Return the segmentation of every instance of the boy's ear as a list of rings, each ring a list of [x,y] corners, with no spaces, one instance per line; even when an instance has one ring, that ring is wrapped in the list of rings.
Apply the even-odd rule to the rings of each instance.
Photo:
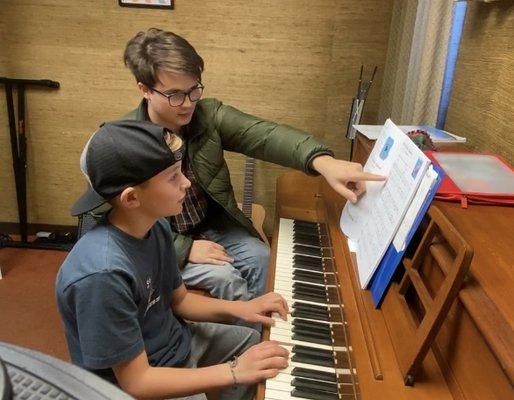
[[[149,87],[144,84],[140,82],[137,83],[138,87],[144,98],[148,100],[150,90]]]
[[[129,187],[125,189],[124,189],[119,196],[119,201],[121,205],[121,206],[131,209],[136,208],[140,206],[140,201],[138,197],[138,193],[136,189],[133,187]]]

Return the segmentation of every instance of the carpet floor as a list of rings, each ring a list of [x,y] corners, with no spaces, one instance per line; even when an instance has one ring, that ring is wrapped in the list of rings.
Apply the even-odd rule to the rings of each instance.
[[[3,277],[0,281],[0,341],[6,342],[39,351],[64,360],[69,361],[69,357],[65,340],[63,327],[58,312],[55,297],[55,280],[57,272],[67,253],[63,251],[25,249],[11,248],[0,248],[0,266]]]

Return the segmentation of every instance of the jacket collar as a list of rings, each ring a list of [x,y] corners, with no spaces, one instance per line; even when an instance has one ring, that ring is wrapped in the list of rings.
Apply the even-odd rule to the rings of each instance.
[[[201,99],[197,104],[190,123],[182,128],[181,131],[186,138],[191,139],[202,134],[206,129],[205,112]],[[147,100],[143,98],[139,105],[135,111],[135,119],[138,121],[147,121],[151,122],[148,114],[147,107]]]

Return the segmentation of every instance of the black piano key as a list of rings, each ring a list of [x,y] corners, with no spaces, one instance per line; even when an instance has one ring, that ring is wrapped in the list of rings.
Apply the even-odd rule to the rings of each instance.
[[[298,301],[296,301],[297,306],[292,308],[293,313],[295,311],[301,313],[305,313],[314,316],[329,318],[329,314],[327,310],[320,309],[315,307],[319,305],[309,304],[303,303],[303,304]],[[303,305],[310,306],[315,306],[313,307],[303,307]],[[296,317],[299,318],[306,318],[304,317]],[[310,319],[314,319],[312,318],[307,318]],[[325,319],[322,320],[325,321]]]
[[[294,224],[293,228],[293,232],[319,236],[319,229],[317,225],[311,226],[303,224]]]
[[[313,348],[301,345],[294,345],[292,349],[293,354],[294,353],[302,353],[308,355],[312,355],[321,357],[326,358],[331,358],[335,357],[333,351],[329,350]]]
[[[313,271],[308,271],[297,269],[293,269],[292,279],[293,283],[295,281],[300,281],[305,283],[309,283],[321,285],[325,286],[325,282],[324,275]]]
[[[306,229],[302,228],[294,228],[293,233],[293,242],[295,237],[306,239],[310,241],[314,241],[319,242],[321,241],[319,235],[319,233],[313,230]]]
[[[318,241],[312,240],[316,238],[308,239],[307,239],[303,237],[293,237],[293,246],[295,245],[299,245],[313,248],[314,249],[319,249],[321,252],[321,245]]]
[[[296,352],[292,352],[293,356],[304,357],[308,357],[317,360],[324,361],[322,362],[328,363],[327,366],[332,366],[332,368],[335,364],[335,362],[334,355],[328,355],[313,354],[315,349],[310,349],[307,347],[310,351],[297,350]]]
[[[310,232],[308,233],[315,232],[318,236],[319,234],[319,228],[316,226],[309,227],[304,225],[294,224],[293,228],[293,232],[296,233],[303,231]]]
[[[315,297],[318,297],[325,300],[327,295],[325,290],[321,291],[314,289],[307,289],[303,287],[299,286],[300,287],[293,287],[291,292],[295,293],[307,295]]]
[[[325,306],[321,305],[308,304],[304,303],[294,302],[292,304],[292,308],[295,309],[302,309],[312,311],[323,312],[328,314],[329,309]]]
[[[312,270],[307,270],[295,268],[294,267],[292,273],[293,277],[293,281],[295,276],[301,277],[301,278],[305,279],[322,280],[324,283],[324,278],[325,278],[324,274],[322,271]]]
[[[317,236],[309,235],[298,233],[294,233],[292,239],[293,239],[293,243],[298,244],[303,244],[312,245],[316,246],[321,247],[321,243],[319,237]]]
[[[338,386],[336,383],[322,382],[312,380],[303,378],[294,378],[291,383],[291,385],[297,388],[302,389],[310,389],[323,392],[335,393],[336,395],[338,392]]]
[[[325,285],[320,285],[312,284],[309,282],[300,281],[296,282],[296,281],[292,283],[298,288],[307,290],[322,291],[326,293],[326,289]],[[324,277],[324,274],[319,273],[314,271],[297,271],[297,274],[301,274],[303,273],[310,274],[314,274],[318,276]]]
[[[320,352],[325,350],[316,349],[298,345],[294,345],[292,352],[292,361],[300,362],[315,365],[324,366],[332,368],[335,368],[335,361],[333,352],[328,352],[328,354]]]
[[[296,236],[302,237],[317,238],[319,241],[319,230],[300,227],[293,227],[293,237]],[[302,230],[306,231],[307,233],[302,232]]]
[[[298,245],[293,245],[293,253],[297,254],[308,255],[319,257],[321,258],[322,254],[320,248],[308,247],[309,246],[300,245],[296,244]]]
[[[292,295],[293,300],[301,300],[313,302],[320,304],[327,304],[327,300],[325,296],[313,294],[311,294],[300,291],[293,290]]]
[[[296,273],[298,274],[293,274],[293,282],[301,282],[319,285],[325,285],[324,279],[323,281],[322,278],[318,278],[307,275],[300,273]]]
[[[327,304],[327,300],[322,298],[308,295],[303,294],[299,294],[293,293],[292,298],[295,300],[301,300],[313,302],[323,304]]]
[[[291,316],[297,318],[297,317],[323,321],[329,321],[329,319],[328,315],[327,315],[312,313],[305,311],[298,310],[291,312]]]
[[[293,229],[296,231],[302,231],[315,232],[319,234],[319,227],[317,223],[311,223],[300,221],[294,221],[293,225]]]
[[[299,290],[306,291],[313,293],[326,295],[326,288],[323,286],[314,285],[307,283],[299,281],[293,283],[292,287]]]
[[[294,271],[293,269],[293,281],[294,281],[296,277],[298,280],[303,280],[309,282],[316,283],[324,285],[325,283],[323,274],[307,271],[295,269]]]
[[[308,264],[299,263],[297,262],[293,262],[293,269],[303,269],[318,272],[324,272],[324,270],[323,266],[316,266]]]
[[[307,221],[298,219],[294,219],[293,222],[295,224],[296,224],[304,226],[311,226],[316,227],[318,226],[318,222],[312,221]]]
[[[292,242],[293,242],[293,246],[296,245],[304,246],[321,250],[321,243],[320,243],[318,238],[313,236],[301,235],[293,235]]]
[[[297,293],[309,295],[316,297],[319,297],[326,298],[327,294],[326,289],[325,291],[323,287],[319,286],[309,285],[311,286],[310,288],[306,288],[303,286],[294,286],[292,287],[292,291],[293,293]],[[305,281],[296,281],[301,283]]]
[[[306,329],[310,329],[314,331],[322,332],[330,334],[331,333],[331,329],[329,325],[327,324],[321,323],[317,323],[312,321],[304,320],[300,318],[293,320],[292,324],[295,326],[302,327]]]
[[[307,364],[328,367],[333,368],[336,366],[335,365],[334,361],[329,359],[317,357],[311,355],[299,354],[294,354],[291,359],[291,360],[295,362],[299,362]]]
[[[327,317],[329,311],[327,307],[321,305],[309,304],[297,302],[293,302],[292,307],[293,310],[300,311],[305,311],[311,313],[317,313],[321,315],[326,315]]]
[[[293,233],[299,233],[305,235],[309,235],[319,237],[319,229],[318,231],[317,227],[313,228],[304,226],[299,226],[297,225],[293,227]]]
[[[323,263],[321,259],[309,256],[299,254],[295,254],[294,256],[293,254],[293,261],[296,262],[300,262],[304,264],[306,264],[318,266],[323,266]]]
[[[304,238],[308,240],[317,241],[321,242],[320,241],[319,233],[315,231],[301,228],[295,228],[293,232],[293,242],[295,237]]]
[[[291,375],[298,377],[303,377],[305,378],[317,380],[329,382],[337,382],[337,378],[335,373],[333,373],[322,371],[318,371],[314,369],[310,369],[301,367],[294,367],[292,371],[291,370]]]
[[[325,338],[316,337],[311,335],[307,335],[302,333],[293,333],[292,338],[295,340],[307,342],[320,344],[327,345],[331,346],[333,344],[331,339]]]
[[[313,338],[317,338],[330,341],[331,343],[331,333],[329,332],[322,332],[310,330],[302,327],[293,326],[291,330],[294,333],[307,336]]]
[[[306,262],[303,260],[295,260],[294,258],[292,264],[294,268],[294,266],[298,266],[298,268],[310,269],[318,271],[324,271],[324,266],[322,263]]]
[[[296,299],[308,301],[312,301],[318,303],[326,304],[327,302],[326,294],[317,293],[303,290],[301,289],[293,289],[292,291],[293,299]],[[312,299],[313,300],[308,300],[308,299]]]

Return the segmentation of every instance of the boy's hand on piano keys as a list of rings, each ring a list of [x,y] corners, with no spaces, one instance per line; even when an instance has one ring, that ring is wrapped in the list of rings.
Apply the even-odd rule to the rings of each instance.
[[[239,308],[238,317],[248,322],[257,323],[261,323],[267,325],[274,325],[274,319],[270,315],[274,312],[278,313],[283,320],[287,320],[288,308],[287,302],[282,296],[277,293],[272,292],[245,302],[239,302]]]
[[[279,345],[277,341],[265,341],[251,347],[238,357],[237,364],[233,369],[237,384],[252,384],[275,377],[280,371],[288,366],[289,351]]]
[[[322,155],[313,159],[311,166],[322,175],[333,189],[352,203],[356,203],[359,196],[366,191],[366,186],[365,181],[384,181],[387,177],[365,172],[363,170],[362,165],[358,163],[341,160],[336,159],[328,155]]]

